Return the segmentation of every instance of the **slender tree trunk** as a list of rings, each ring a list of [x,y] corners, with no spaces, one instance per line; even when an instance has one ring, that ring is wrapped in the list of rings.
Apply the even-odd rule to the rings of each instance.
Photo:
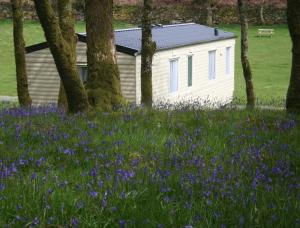
[[[287,0],[287,12],[288,24],[291,37],[293,45],[292,50],[292,65],[290,83],[288,90],[287,96],[286,107],[288,112],[293,112],[300,113],[300,0]]]
[[[264,11],[264,3],[261,3],[260,7],[259,5],[259,14],[260,22],[263,26],[265,24]]]
[[[248,53],[248,29],[247,8],[247,0],[238,0],[238,6],[240,15],[241,33],[241,59],[243,68],[243,72],[246,85],[247,103],[247,108],[251,109],[255,107],[255,98],[253,85],[252,78],[252,73],[249,60]]]
[[[113,18],[113,0],[86,0],[86,16],[87,38],[87,51],[88,73],[87,86],[89,101],[93,107],[98,107],[104,110],[112,110],[113,106],[121,104],[123,100],[121,93],[120,78],[116,58],[116,53],[114,35],[112,22]]]
[[[69,44],[69,41],[64,39],[59,23],[54,11],[49,2],[49,0],[34,0],[35,5],[37,13],[44,31],[46,39],[48,43],[56,65],[58,71],[66,93],[69,108],[69,112],[74,113],[87,111],[89,107],[88,102],[87,96],[85,92],[84,86],[80,80],[77,70],[76,65],[72,44]],[[75,36],[71,32],[70,36]]]
[[[152,41],[152,33],[151,16],[152,4],[153,4],[152,0],[144,0],[143,12],[142,23],[142,39],[141,62],[141,87],[142,99],[142,103],[147,106],[150,107],[152,106],[152,64],[153,56],[156,50],[156,43]]]
[[[213,9],[211,4],[210,3],[209,1],[207,4],[207,9],[206,7],[207,13],[207,25],[209,26],[213,26]]]
[[[59,25],[62,32],[63,37],[68,43],[72,52],[72,56],[73,60],[72,61],[76,62],[76,51],[77,37],[75,34],[74,25],[75,27],[75,18],[73,12],[73,0],[58,0],[56,4],[57,11],[59,20]],[[59,106],[63,107],[67,112],[68,108],[68,103],[66,94],[62,83],[61,81],[60,88],[58,102]]]
[[[27,107],[31,105],[32,101],[29,94],[28,86],[28,82],[26,70],[25,48],[25,44],[23,34],[23,0],[11,0],[13,19],[13,28],[14,44],[15,58],[16,70],[17,90],[19,103],[22,107],[23,106]]]

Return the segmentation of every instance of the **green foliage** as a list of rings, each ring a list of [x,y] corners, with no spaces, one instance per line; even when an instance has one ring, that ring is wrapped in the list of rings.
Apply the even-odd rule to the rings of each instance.
[[[176,111],[148,111],[135,108],[130,108],[109,114],[105,113],[92,113],[90,117],[81,115],[70,116],[50,107],[29,110],[23,109],[13,109],[0,111],[0,226],[22,227],[27,225],[67,227],[118,227],[125,223],[127,227],[182,227],[190,225],[194,227],[297,227],[299,223],[299,160],[300,137],[299,118],[288,116],[284,112],[268,111],[256,111],[250,112],[229,110],[207,111],[187,111],[181,107]]]

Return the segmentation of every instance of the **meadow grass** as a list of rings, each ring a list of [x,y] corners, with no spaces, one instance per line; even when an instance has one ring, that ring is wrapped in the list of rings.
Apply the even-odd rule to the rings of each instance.
[[[0,113],[0,227],[22,227],[26,226],[49,227],[215,227],[298,227],[300,223],[299,198],[300,136],[299,117],[286,115],[283,111],[267,111],[257,110],[252,112],[231,110],[188,110],[180,107],[172,111],[147,110],[134,107],[128,107],[112,113],[92,113],[88,115],[68,116],[53,107],[41,107],[28,110],[17,108],[5,108]]]
[[[12,96],[16,96],[17,92],[16,91],[15,66],[14,60],[13,39],[13,28],[12,21],[8,20],[0,19],[0,95]],[[45,41],[44,35],[41,27],[39,23],[35,21],[24,21],[24,34],[26,46],[29,46],[41,42]],[[76,22],[76,32],[84,32],[86,31],[84,22]],[[129,24],[118,21],[115,21],[114,24],[115,28],[126,28],[130,26]]]

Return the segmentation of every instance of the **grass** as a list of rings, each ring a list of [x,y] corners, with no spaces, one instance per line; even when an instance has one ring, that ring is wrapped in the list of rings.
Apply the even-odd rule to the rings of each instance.
[[[29,110],[19,109],[3,109],[0,114],[0,227],[22,227],[26,226],[49,227],[214,227],[298,227],[300,223],[299,199],[300,135],[299,119],[279,111],[257,111],[251,112],[230,110],[204,111],[199,110],[189,111],[180,107],[175,111],[148,111],[132,107],[113,113],[95,113],[88,116],[80,115],[68,116],[52,107],[42,107]]]
[[[291,43],[287,26],[285,25],[275,25],[273,26],[262,26],[265,28],[271,28],[275,29],[275,34],[272,38],[264,37],[260,38],[256,37],[257,30],[261,26],[251,26],[249,32],[250,59],[253,72],[255,91],[260,103],[266,105],[270,104],[283,106],[289,82],[291,63]],[[0,48],[1,52],[0,59],[0,95],[16,95],[16,88],[12,36],[12,23],[8,20],[0,20]],[[245,87],[240,60],[240,40],[238,37],[236,52],[236,75],[235,95],[239,103],[245,104]],[[26,44],[29,45],[44,41],[43,35],[39,23],[27,21],[25,24],[25,34]],[[240,31],[238,25],[223,25],[221,28],[239,35]],[[77,23],[76,27],[76,31],[81,32],[85,31],[84,23]],[[130,25],[116,21],[115,28],[122,28],[127,27]]]
[[[258,99],[258,102],[264,105],[271,105],[284,106],[289,82],[291,67],[291,42],[287,26],[285,25],[273,25],[271,26],[251,26],[249,32],[249,55],[251,67],[252,67],[255,92]],[[239,102],[245,104],[246,100],[245,85],[240,58],[240,33],[239,26],[233,25],[220,26],[225,30],[233,32],[239,36],[237,40],[236,50],[235,95]],[[266,37],[256,37],[258,28],[274,28],[275,34],[272,38]]]
[[[16,91],[15,69],[14,56],[13,45],[13,41],[12,20],[6,20],[0,19],[0,95],[16,96],[17,92]],[[43,32],[41,28],[40,24],[34,21],[25,21],[24,26],[24,34],[26,46],[32,45],[37,43],[45,41]],[[85,24],[82,22],[77,22],[76,25],[76,32],[85,32]],[[114,24],[115,28],[126,28],[131,25],[125,23],[116,21]]]

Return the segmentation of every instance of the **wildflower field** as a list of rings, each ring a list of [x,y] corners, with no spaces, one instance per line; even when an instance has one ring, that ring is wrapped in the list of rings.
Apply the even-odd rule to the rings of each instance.
[[[300,210],[299,206],[300,192],[300,136],[299,117],[287,115],[284,111],[246,111],[228,110],[208,111],[179,108],[173,111],[147,110],[131,107],[111,113],[95,113],[87,115],[68,116],[54,107],[41,107],[28,110],[17,108],[1,108],[0,117],[0,227],[201,227],[300,227]]]

